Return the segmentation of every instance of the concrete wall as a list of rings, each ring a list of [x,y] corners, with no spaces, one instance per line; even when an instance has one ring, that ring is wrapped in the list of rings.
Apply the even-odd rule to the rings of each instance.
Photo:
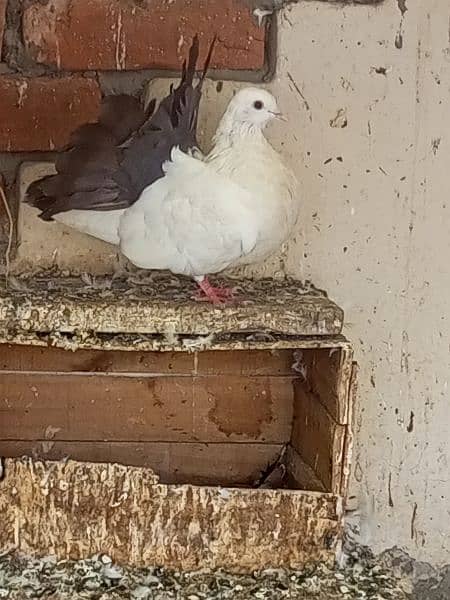
[[[296,166],[303,188],[304,213],[301,228],[304,236],[291,244],[286,261],[288,273],[311,279],[339,302],[346,312],[346,334],[354,343],[361,368],[359,403],[356,420],[357,438],[352,483],[362,514],[361,539],[379,549],[399,544],[420,559],[441,563],[450,562],[450,483],[449,476],[450,434],[449,400],[450,354],[450,5],[448,0],[387,1],[377,7],[344,7],[318,2],[302,2],[279,12],[279,53],[277,78],[272,86],[289,118],[289,124],[271,131],[273,141]]]

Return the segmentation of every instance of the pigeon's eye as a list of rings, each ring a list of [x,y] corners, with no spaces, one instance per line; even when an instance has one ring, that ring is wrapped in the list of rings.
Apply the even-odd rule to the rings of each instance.
[[[253,103],[253,107],[258,110],[261,110],[264,106],[263,102],[259,100],[258,100]]]

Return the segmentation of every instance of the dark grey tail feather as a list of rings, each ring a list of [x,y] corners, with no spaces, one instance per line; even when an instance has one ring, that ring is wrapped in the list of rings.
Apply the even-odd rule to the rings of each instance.
[[[215,46],[217,39],[217,38],[216,34],[213,38],[209,48],[207,56],[204,65],[203,71],[201,76],[197,85],[197,89],[200,91],[203,85],[203,83],[209,70],[210,64]]]
[[[161,102],[155,112],[156,101],[152,100],[145,111],[134,97],[125,95],[110,96],[104,99],[98,123],[83,125],[74,132],[66,149],[58,158],[56,165],[57,174],[46,177],[30,185],[27,191],[27,202],[41,210],[41,219],[50,220],[56,214],[74,209],[89,210],[115,210],[129,207],[138,199],[144,188],[163,176],[162,165],[169,158],[173,146],[180,146],[184,151],[197,147],[196,132],[201,89],[208,70],[216,38],[211,43],[199,82],[194,88],[194,83],[199,53],[199,43],[197,34],[193,39],[187,62],[183,65],[181,81]]]
[[[119,144],[129,137],[135,131],[141,127],[144,122],[149,116],[143,109],[140,102],[132,96],[121,94],[119,95],[109,96],[104,99],[99,119],[99,123],[107,128],[116,139]]]

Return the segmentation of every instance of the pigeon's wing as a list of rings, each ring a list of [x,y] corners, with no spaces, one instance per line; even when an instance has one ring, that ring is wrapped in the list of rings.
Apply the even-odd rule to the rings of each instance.
[[[34,183],[28,188],[27,201],[41,211],[40,217],[50,221],[55,214],[75,210],[109,211],[127,208],[136,201],[143,189],[162,176],[162,164],[169,158],[171,149],[176,144],[187,150],[196,146],[196,128],[202,84],[209,64],[214,42],[211,46],[200,81],[197,85],[193,85],[199,48],[197,35],[190,50],[188,64],[183,66],[181,83],[164,98],[155,113],[155,101],[144,111],[137,99],[126,95],[112,96],[104,100],[98,123],[85,125],[74,132],[69,145],[59,158],[56,165],[57,174],[46,177]]]
[[[188,62],[183,64],[183,68],[181,82],[176,88],[172,88],[170,94],[162,100],[158,108],[150,120],[143,125],[125,145],[120,169],[116,176],[117,181],[123,185],[126,180],[135,201],[144,189],[163,175],[163,164],[169,159],[172,148],[178,145],[184,152],[198,147],[196,135],[199,106],[201,98],[202,86],[208,70],[215,42],[215,37],[210,46],[203,70],[198,82],[195,86],[194,80],[199,53],[199,43],[195,35],[189,54]]]
[[[123,214],[119,229],[121,252],[139,267],[151,269],[168,269],[175,273],[190,275],[202,275],[218,272],[231,265],[252,250],[256,244],[257,234],[254,215],[255,204],[252,197],[248,192],[215,171],[209,165],[175,149],[172,153],[172,160],[165,168],[166,174],[143,192],[139,200]]]
[[[27,191],[27,202],[39,209],[43,220],[51,220],[53,215],[75,209],[83,210],[109,210],[119,208],[116,202],[122,191],[114,176],[120,166],[121,153],[120,144],[145,122],[148,116],[143,110],[138,100],[125,94],[106,98],[103,102],[98,123],[83,125],[73,133],[67,147],[59,156],[55,165],[56,174],[45,177],[31,184]],[[126,208],[129,204],[122,200],[120,208]]]

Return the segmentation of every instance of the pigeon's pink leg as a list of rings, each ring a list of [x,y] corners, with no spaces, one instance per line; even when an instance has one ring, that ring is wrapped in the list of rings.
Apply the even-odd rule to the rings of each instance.
[[[214,304],[218,304],[222,305],[229,301],[233,299],[234,295],[234,290],[231,288],[221,288],[212,286],[207,277],[201,278],[196,278],[196,281],[200,289],[198,293],[195,298],[198,301],[209,301]]]

